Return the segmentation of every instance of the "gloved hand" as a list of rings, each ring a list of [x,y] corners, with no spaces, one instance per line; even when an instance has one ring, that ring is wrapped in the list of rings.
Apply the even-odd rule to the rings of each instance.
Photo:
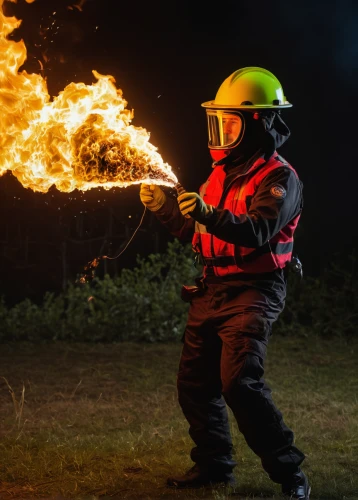
[[[188,214],[198,222],[202,222],[205,218],[208,215],[213,212],[213,208],[211,205],[207,205],[201,197],[197,193],[193,192],[186,192],[180,195],[179,195],[177,199],[181,213],[184,215]]]
[[[140,198],[143,204],[151,211],[155,212],[159,210],[164,204],[166,200],[166,195],[159,186],[153,184],[149,185],[142,183],[140,189]]]

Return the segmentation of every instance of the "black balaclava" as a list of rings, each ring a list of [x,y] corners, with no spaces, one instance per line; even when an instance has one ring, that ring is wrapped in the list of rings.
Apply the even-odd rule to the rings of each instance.
[[[245,121],[245,129],[243,138],[237,146],[231,149],[228,155],[213,165],[224,165],[229,170],[240,165],[244,165],[251,159],[264,155],[265,160],[269,159],[277,148],[279,148],[290,137],[290,130],[284,122],[278,112],[271,110],[266,110],[255,113],[242,111]]]

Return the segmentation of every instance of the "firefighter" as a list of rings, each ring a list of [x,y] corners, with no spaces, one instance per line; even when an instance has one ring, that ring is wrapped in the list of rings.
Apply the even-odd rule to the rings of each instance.
[[[293,238],[303,206],[302,185],[295,170],[276,150],[289,138],[290,131],[281,117],[281,111],[292,106],[286,99],[281,84],[271,72],[259,67],[247,67],[235,71],[221,85],[214,100],[202,104],[206,111],[210,151],[213,161],[211,174],[198,192],[184,192],[176,199],[156,185],[141,185],[140,196],[143,203],[173,235],[184,241],[192,238],[193,250],[200,255],[203,265],[203,277],[197,280],[196,287],[183,287],[183,297],[190,305],[177,381],[179,403],[189,424],[189,433],[195,444],[190,453],[194,466],[182,475],[169,478],[167,484],[175,488],[197,487],[219,483],[233,485],[235,463],[226,404],[230,407],[247,444],[261,460],[262,466],[272,480],[281,485],[283,494],[294,499],[309,499],[310,488],[307,479],[300,466],[306,456],[294,445],[294,435],[273,402],[270,389],[264,380],[264,361],[273,323],[283,310],[286,292],[286,269],[292,258]]]

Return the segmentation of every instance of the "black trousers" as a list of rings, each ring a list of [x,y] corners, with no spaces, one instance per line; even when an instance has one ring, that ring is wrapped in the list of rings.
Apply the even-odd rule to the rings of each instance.
[[[183,412],[189,424],[189,433],[195,444],[191,452],[191,459],[214,474],[229,472],[237,465],[232,457],[233,449],[226,404],[231,408],[241,432],[250,448],[260,457],[263,467],[274,482],[282,483],[297,470],[306,456],[293,445],[294,433],[285,425],[281,413],[275,406],[271,396],[271,391],[263,379],[267,343],[271,333],[271,327],[284,307],[285,283],[268,280],[223,283],[208,283],[204,294],[193,298],[190,307],[178,375],[178,398]]]

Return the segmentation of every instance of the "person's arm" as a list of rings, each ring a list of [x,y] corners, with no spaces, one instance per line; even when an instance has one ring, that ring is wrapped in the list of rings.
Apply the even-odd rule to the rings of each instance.
[[[169,231],[172,234],[183,241],[190,241],[194,233],[195,221],[191,218],[185,218],[181,213],[178,206],[177,200],[166,195],[160,187],[156,185],[150,185],[143,183],[140,188],[140,198],[142,202],[157,218]]]
[[[191,241],[194,233],[195,225],[195,220],[192,218],[186,218],[182,215],[177,202],[176,198],[170,198],[167,196],[164,204],[155,214],[159,221],[168,229],[171,234],[179,239],[184,242]]]
[[[296,216],[300,213],[303,204],[302,193],[302,185],[292,170],[286,167],[282,167],[274,170],[263,180],[252,198],[247,213],[236,215],[226,209],[215,208],[201,223],[205,224],[208,232],[225,241],[247,247],[256,248],[263,245],[274,236]]]

